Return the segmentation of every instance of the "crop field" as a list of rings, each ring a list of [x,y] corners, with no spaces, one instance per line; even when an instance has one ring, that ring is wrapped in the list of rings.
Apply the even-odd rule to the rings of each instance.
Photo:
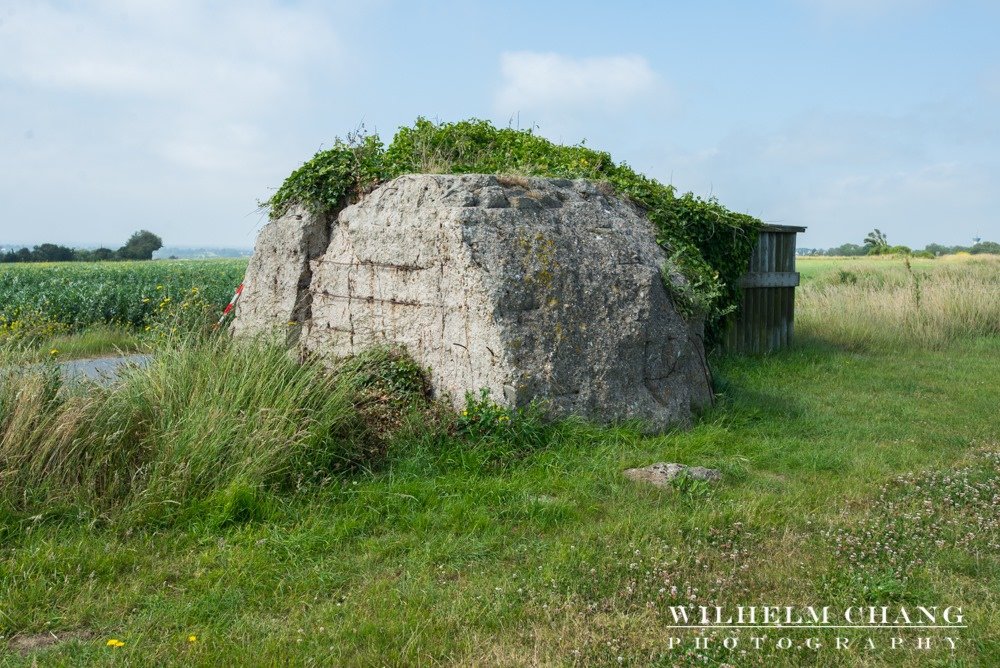
[[[406,361],[381,352],[327,374],[310,362],[295,364],[282,350],[236,345],[223,337],[156,343],[150,367],[130,370],[112,388],[68,390],[43,368],[0,376],[0,665],[673,666],[994,666],[1000,663],[1000,357],[996,307],[1000,258],[905,261],[899,258],[799,260],[796,345],[768,356],[711,358],[718,401],[691,429],[650,437],[629,426],[600,427],[573,421],[546,424],[536,417],[473,401],[459,416],[426,397],[418,369]],[[962,629],[677,631],[670,609],[680,605],[962,607]],[[665,489],[636,484],[621,471],[660,460],[713,467],[724,474],[716,486],[688,480]],[[242,267],[211,262],[170,284],[179,292],[215,281],[223,303]],[[0,368],[17,367],[19,350],[0,347]]]
[[[0,325],[9,329],[39,321],[54,323],[76,331],[94,325],[113,325],[140,328],[149,322],[164,299],[178,301],[195,290],[205,301],[221,309],[229,300],[244,274],[247,262],[244,258],[218,260],[169,260],[140,262],[50,263],[0,265]]]

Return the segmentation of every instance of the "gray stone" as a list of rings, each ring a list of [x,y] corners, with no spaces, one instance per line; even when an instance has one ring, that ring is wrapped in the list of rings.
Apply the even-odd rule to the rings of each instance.
[[[720,471],[699,466],[691,467],[676,463],[664,463],[660,462],[643,468],[626,469],[624,475],[634,481],[648,483],[661,487],[668,486],[671,480],[683,474],[693,479],[714,482],[718,482],[723,478]]]
[[[284,339],[294,344],[300,330],[298,324],[309,319],[312,296],[309,289],[312,277],[310,263],[324,253],[329,241],[331,217],[311,214],[301,206],[293,206],[281,217],[268,223],[259,234],[247,269],[243,292],[237,305],[231,330],[234,335],[266,335]]]
[[[692,411],[711,403],[710,381],[704,357],[701,321],[688,322],[674,307],[664,287],[661,272],[667,260],[650,223],[634,206],[613,196],[606,184],[556,179],[497,178],[485,175],[410,175],[387,182],[330,220],[295,209],[261,231],[232,327],[235,335],[257,335],[285,327],[290,320],[301,324],[301,334],[294,342],[299,352],[337,359],[375,345],[399,345],[427,368],[435,391],[460,407],[466,393],[488,388],[494,401],[520,407],[539,399],[553,416],[578,415],[601,423],[635,419],[655,431],[690,421]],[[667,280],[684,281],[674,273]]]

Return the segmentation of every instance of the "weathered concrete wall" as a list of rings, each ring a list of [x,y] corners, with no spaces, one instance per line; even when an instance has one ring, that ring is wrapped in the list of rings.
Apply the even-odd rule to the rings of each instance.
[[[289,324],[305,322],[309,317],[311,300],[311,272],[310,261],[320,257],[326,250],[329,240],[331,223],[335,223],[335,218],[313,215],[301,207],[295,206],[289,209],[284,216],[267,224],[259,234],[247,270],[243,293],[237,306],[232,328],[233,335],[272,335],[292,343],[297,338],[300,328]]]
[[[637,418],[656,430],[689,420],[692,409],[712,401],[699,323],[688,323],[674,308],[662,283],[661,268],[667,260],[650,223],[634,208],[590,182],[549,179],[500,180],[490,175],[416,175],[397,178],[339,214],[326,240],[315,230],[329,226],[297,211],[264,229],[247,275],[244,299],[237,308],[235,333],[246,334],[301,320],[300,350],[331,356],[347,355],[377,344],[402,344],[421,365],[430,366],[433,387],[460,405],[466,393],[488,387],[494,400],[517,407],[541,398],[555,415],[577,415],[603,422]],[[326,251],[314,252],[321,240]]]

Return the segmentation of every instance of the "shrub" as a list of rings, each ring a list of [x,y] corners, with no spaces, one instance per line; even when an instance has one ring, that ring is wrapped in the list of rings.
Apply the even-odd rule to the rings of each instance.
[[[858,278],[857,274],[851,271],[843,270],[838,270],[835,280],[838,284],[852,285],[858,283]]]

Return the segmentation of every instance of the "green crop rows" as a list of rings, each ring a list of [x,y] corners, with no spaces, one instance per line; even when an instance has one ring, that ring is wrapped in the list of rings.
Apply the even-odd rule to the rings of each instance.
[[[18,323],[43,317],[47,320],[75,330],[99,323],[139,327],[148,323],[166,297],[176,301],[194,291],[205,301],[222,309],[243,277],[248,262],[244,259],[136,262],[50,263],[0,266],[0,327],[17,329]]]

